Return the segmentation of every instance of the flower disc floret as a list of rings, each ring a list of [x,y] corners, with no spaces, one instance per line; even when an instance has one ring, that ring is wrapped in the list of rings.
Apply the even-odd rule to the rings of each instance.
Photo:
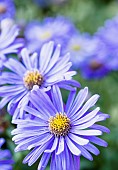
[[[60,113],[57,113],[55,116],[50,118],[49,121],[49,128],[50,132],[54,134],[56,136],[66,136],[68,133],[70,129],[70,121],[68,117],[64,114]]]
[[[32,89],[34,85],[38,85],[40,87],[42,85],[43,81],[43,76],[38,72],[40,71],[37,70],[33,71],[27,71],[23,79],[24,80],[24,84],[27,89],[31,90]]]

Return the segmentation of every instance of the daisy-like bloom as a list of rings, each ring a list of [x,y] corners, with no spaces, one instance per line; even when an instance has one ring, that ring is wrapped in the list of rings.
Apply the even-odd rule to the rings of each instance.
[[[104,59],[106,62],[106,66],[111,70],[118,70],[118,39],[116,38],[118,34],[118,16],[116,16],[113,18],[105,21],[105,22],[104,26],[100,27],[95,35],[96,35],[98,39],[103,42],[107,52],[105,56],[104,55]],[[104,50],[103,47],[102,43],[100,47],[100,48]]]
[[[77,34],[69,40],[68,49],[67,47],[66,51],[70,51],[72,64],[73,68],[79,70],[83,78],[88,79],[96,79],[103,78],[110,70],[110,68],[108,66],[109,59],[108,54],[108,52],[105,45],[98,37],[94,36],[93,37],[87,34]]]
[[[12,135],[15,135],[12,140],[18,145],[15,149],[15,151],[28,150],[32,149],[32,151],[27,155],[23,161],[23,163],[28,163],[29,167],[36,162],[38,158],[42,155],[42,157],[38,166],[38,170],[45,169],[48,162],[51,157],[50,170],[68,170],[70,169],[75,170],[79,170],[79,158],[81,154],[88,159],[93,160],[91,153],[98,155],[100,151],[93,145],[94,143],[98,145],[106,147],[107,143],[103,140],[96,136],[102,135],[102,132],[109,132],[109,129],[101,125],[97,125],[96,122],[102,121],[109,117],[108,115],[103,113],[99,112],[100,108],[98,107],[94,107],[99,97],[97,94],[93,95],[90,99],[85,102],[88,94],[88,88],[86,87],[79,92],[76,97],[76,90],[71,91],[68,98],[66,105],[64,105],[59,87],[57,85],[53,85],[51,93],[51,100],[45,92],[37,88],[35,85],[32,91],[31,90],[30,99],[31,103],[36,107],[34,108],[27,106],[24,108],[26,112],[34,116],[33,119],[29,116],[23,120],[21,119],[13,120],[13,124],[17,124],[17,128],[12,131]]]
[[[74,27],[72,23],[67,19],[63,17],[59,16],[60,17],[52,18],[47,18],[41,22],[31,22],[27,27],[25,31],[25,35],[27,42],[27,46],[30,52],[34,52],[35,51],[39,52],[40,48],[42,45],[42,44],[51,40],[52,40],[57,44],[61,44],[63,48],[65,47],[69,38],[70,38],[74,31]]]
[[[17,27],[18,26],[13,24],[13,20],[7,18],[1,21],[1,23],[0,41],[0,69],[2,68],[3,64],[6,60],[7,58],[5,57],[9,54],[13,53],[17,53],[20,47],[21,48],[23,46],[23,42],[22,40],[17,38],[17,37],[19,33],[19,28]]]
[[[71,61],[73,65],[72,65],[74,69],[80,70],[80,72],[83,78],[88,79],[96,79],[104,77],[109,71],[109,69],[106,65],[106,63],[107,63],[105,58],[108,53],[107,53],[105,45],[96,37],[93,36],[93,37],[88,34],[75,33],[71,38],[67,46],[67,47],[66,51],[70,51]]]
[[[88,62],[91,58],[93,54],[96,49],[96,40],[89,35],[87,34],[85,34],[77,33],[73,35],[70,39],[67,46],[66,51],[69,51],[70,52],[71,60],[73,65],[72,65],[74,69],[78,69],[84,64]]]
[[[14,4],[12,0],[0,0],[0,21],[5,18],[14,18],[15,14],[15,8]]]
[[[11,156],[12,158],[10,151],[6,149],[7,150],[1,150],[1,146],[4,144],[5,140],[2,138],[0,138],[0,169],[3,170],[12,170],[13,159],[12,161]]]
[[[6,72],[2,72],[2,74],[0,77],[0,85],[2,85],[0,88],[0,97],[4,97],[3,98],[0,103],[0,108],[4,107],[9,101],[8,108],[8,112],[12,114],[14,118],[19,117],[19,113],[18,108],[23,106],[28,103],[29,99],[28,95],[29,93],[32,89],[34,85],[36,85],[40,88],[46,91],[50,90],[51,86],[55,84],[58,84],[60,88],[65,88],[69,90],[70,90],[74,89],[69,85],[80,87],[80,84],[74,80],[72,80],[72,76],[76,74],[76,72],[74,71],[69,71],[72,64],[69,60],[71,56],[67,53],[64,57],[60,56],[60,45],[57,45],[56,49],[54,46],[54,42],[50,42],[45,44],[44,44],[41,50],[41,52],[39,56],[38,57],[36,52],[31,56],[29,56],[27,49],[23,49],[21,52],[22,60],[22,62],[16,60],[12,58],[8,58],[10,59],[4,63],[5,67],[10,70],[10,72],[4,71]],[[21,108],[20,117],[24,116],[23,115],[22,110]],[[7,86],[5,85],[8,84]]]
[[[88,79],[100,79],[107,75],[108,74],[110,70],[108,66],[107,65],[108,56],[106,60],[107,53],[108,55],[107,50],[103,42],[98,40],[99,39],[95,38],[96,42],[96,47],[91,56],[91,57],[80,65],[80,71],[83,78]]]

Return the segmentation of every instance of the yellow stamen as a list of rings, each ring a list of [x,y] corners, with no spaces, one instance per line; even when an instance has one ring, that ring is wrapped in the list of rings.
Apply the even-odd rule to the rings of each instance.
[[[27,72],[24,77],[23,79],[25,87],[30,90],[32,89],[34,85],[36,85],[41,86],[43,82],[43,78],[41,74],[40,74],[38,70],[34,70],[36,71],[27,71]]]
[[[70,120],[66,115],[61,113],[58,113],[54,116],[56,117],[51,117],[49,120],[49,128],[50,132],[54,134],[56,136],[63,136],[67,135],[70,129]]]
[[[82,48],[78,45],[73,45],[72,48],[72,50],[77,51],[78,51]]]
[[[40,35],[40,37],[43,41],[44,40],[51,38],[51,33],[48,31],[45,32]]]

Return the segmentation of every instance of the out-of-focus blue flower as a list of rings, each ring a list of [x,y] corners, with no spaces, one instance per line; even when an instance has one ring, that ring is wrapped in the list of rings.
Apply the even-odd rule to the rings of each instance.
[[[12,0],[0,0],[0,21],[5,18],[14,18],[15,14],[15,6]]]
[[[93,37],[87,36],[89,35],[84,34],[84,36],[80,34],[76,35],[70,39],[68,46],[68,48],[71,53],[71,60],[73,64],[73,68],[79,69],[81,73],[82,77],[83,77],[87,79],[98,79],[102,78],[107,75],[110,71],[117,70],[118,70],[118,41],[116,37],[117,37],[118,31],[118,16],[117,16],[110,20],[108,20],[106,21],[104,26],[99,28],[97,32],[98,33],[95,33]]]
[[[92,79],[92,78],[96,79],[104,77],[105,75],[111,71],[118,70],[118,39],[116,38],[118,34],[118,16],[117,16],[112,19],[110,19],[105,22],[104,26],[100,27],[96,33],[95,33],[94,37],[96,40],[96,48],[92,56],[89,61],[84,63],[86,64],[80,66],[82,67],[79,69],[81,70],[82,76],[85,78]]]
[[[58,86],[54,85],[51,92],[51,100],[45,92],[35,86],[34,87],[30,94],[30,98],[29,98],[31,102],[35,108],[28,106],[24,108],[25,111],[34,116],[34,118],[28,117],[23,120],[21,119],[13,120],[13,124],[17,124],[17,128],[12,131],[12,135],[15,135],[12,140],[18,145],[15,149],[15,151],[27,150],[33,149],[24,159],[23,163],[28,163],[29,167],[30,166],[35,163],[40,156],[42,155],[38,168],[38,170],[45,169],[50,158],[51,158],[50,169],[59,170],[64,170],[73,169],[71,170],[79,169],[79,159],[80,155],[82,155],[89,160],[93,160],[91,153],[98,155],[99,151],[92,143],[102,146],[106,147],[107,143],[103,140],[96,136],[102,135],[102,131],[103,132],[109,133],[109,129],[103,126],[96,124],[98,122],[103,121],[107,118],[109,118],[109,115],[100,112],[100,107],[94,107],[100,95],[95,94],[89,99],[85,103],[88,93],[88,89],[87,87],[83,89],[76,95],[76,90],[71,91],[68,98],[66,105],[63,104],[61,93]]]
[[[2,138],[0,138],[0,169],[3,170],[12,170],[13,159],[12,161],[11,157],[12,158],[10,151],[6,149],[7,150],[1,150],[1,147],[4,143],[6,141]]]
[[[96,40],[89,35],[87,34],[86,34],[77,33],[72,36],[71,36],[67,46],[66,51],[69,51],[70,53],[71,58],[70,58],[72,62],[73,65],[72,65],[74,69],[78,69],[82,66],[81,65],[88,63],[96,49]]]
[[[9,101],[8,108],[8,112],[10,112],[13,116],[13,118],[22,117],[23,117],[22,108],[20,114],[18,108],[22,106],[22,107],[29,102],[29,97],[28,97],[30,90],[34,87],[32,86],[36,85],[40,88],[46,91],[49,91],[52,85],[57,84],[62,88],[67,88],[65,89],[71,90],[74,88],[69,85],[80,87],[80,84],[74,80],[72,80],[72,76],[76,74],[76,72],[74,71],[70,71],[70,68],[72,64],[69,60],[70,60],[70,56],[67,52],[66,56],[60,57],[60,44],[59,46],[58,44],[56,48],[54,48],[54,42],[51,42],[44,44],[41,50],[40,56],[37,56],[37,53],[35,53],[31,56],[29,56],[27,49],[23,49],[21,52],[22,59],[22,63],[12,58],[9,58],[4,64],[5,67],[11,71],[9,72],[2,72],[1,76],[0,77],[0,85],[2,85],[0,88],[0,96],[4,98],[0,101],[0,108],[4,107]],[[7,86],[3,84],[8,84]]]
[[[19,49],[20,48],[22,47],[24,43],[23,42],[22,40],[17,38],[17,37],[19,33],[19,28],[17,27],[18,26],[13,24],[13,20],[7,18],[7,19],[2,20],[1,23],[0,41],[0,69],[2,68],[3,64],[6,60],[7,58],[5,57],[9,54],[13,53],[17,53]]]
[[[106,66],[111,70],[118,70],[118,41],[117,37],[118,33],[118,16],[115,17],[106,21],[104,25],[104,26],[99,28],[96,34],[97,38],[101,40],[99,41],[103,41],[101,42],[105,44],[104,45],[106,49],[106,51],[107,51],[105,56],[104,57],[106,62]],[[104,50],[102,43],[100,47],[100,48]]]
[[[102,78],[108,74],[110,70],[110,68],[108,66],[108,57],[105,57],[108,55],[107,50],[103,42],[100,40],[96,38],[95,39],[95,43],[96,47],[93,53],[89,59],[89,60],[86,61],[81,64],[80,69],[81,74],[83,78],[88,79],[98,79]]]
[[[48,40],[52,40],[57,44],[61,44],[63,47],[63,49],[66,45],[69,39],[75,30],[75,29],[72,23],[68,20],[67,19],[60,16],[61,17],[51,18],[47,18],[43,21],[41,22],[32,22],[26,27],[25,34],[26,39],[27,43],[27,46],[31,53],[32,52],[36,51],[39,52],[40,48],[41,47],[43,43],[50,41]]]
[[[91,36],[88,34],[75,33],[70,39],[69,43],[68,43],[66,51],[70,51],[71,60],[73,65],[72,65],[74,69],[80,70],[82,77],[86,79],[98,79],[104,77],[110,70],[108,66],[107,67],[108,61],[107,63],[106,56],[108,55],[107,50],[105,45],[101,40],[94,36]]]

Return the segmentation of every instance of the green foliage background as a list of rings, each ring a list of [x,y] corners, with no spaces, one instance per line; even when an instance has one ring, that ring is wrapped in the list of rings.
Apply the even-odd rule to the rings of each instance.
[[[58,6],[50,6],[49,8],[43,9],[39,6],[35,4],[33,0],[15,0],[15,4],[17,9],[16,14],[16,21],[24,26],[28,22],[35,19],[41,20],[45,17],[50,16],[63,15],[69,17],[73,21],[77,28],[84,32],[88,32],[92,34],[96,31],[99,26],[103,25],[105,20],[114,16],[118,13],[118,0],[67,0],[68,2],[62,5]],[[111,118],[107,121],[103,123],[110,128],[111,132],[110,134],[104,134],[103,137],[108,143],[108,147],[104,148],[100,147],[100,155],[94,156],[94,160],[92,163],[84,158],[81,158],[81,170],[118,170],[118,72],[111,73],[103,79],[98,81],[92,80],[84,80],[79,73],[75,78],[81,83],[82,87],[88,86],[92,94],[97,93],[101,96],[98,104],[101,108],[101,112],[102,111],[111,115]],[[14,170],[37,170],[37,166],[38,162],[31,167],[22,164],[23,159],[27,153],[27,152],[14,153],[14,145],[12,141],[11,142],[11,137],[10,132],[14,127],[9,123],[9,128],[5,131],[4,135],[7,140],[7,145],[11,150],[15,159],[16,163],[14,166]],[[67,94],[68,93],[64,93],[64,98],[66,101]],[[6,118],[9,122],[10,117],[7,114]],[[46,170],[50,169],[48,166]]]

